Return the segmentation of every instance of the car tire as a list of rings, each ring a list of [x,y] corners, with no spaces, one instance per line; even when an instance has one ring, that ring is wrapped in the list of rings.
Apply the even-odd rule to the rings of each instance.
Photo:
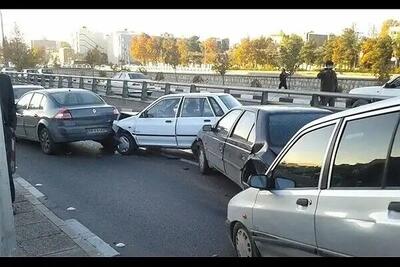
[[[355,108],[353,107],[357,107],[368,104],[370,103],[366,100],[362,99],[359,99],[353,103],[352,107]]]
[[[198,143],[198,160],[200,172],[203,174],[207,174],[210,173],[210,169],[211,170],[209,166],[208,161],[206,157],[204,146],[202,142],[200,140]]]
[[[258,257],[261,255],[260,254],[249,232],[245,226],[242,223],[238,222],[234,225],[233,232],[233,242],[236,253],[238,257]]]
[[[117,152],[123,155],[130,155],[135,151],[137,150],[137,146],[136,142],[133,137],[129,132],[125,132],[125,131],[118,135],[118,141],[116,146]]]
[[[103,147],[104,151],[108,152],[113,154],[116,150],[117,148],[116,143],[113,136],[111,136],[101,141],[100,142]]]
[[[57,146],[54,142],[49,131],[46,127],[42,127],[39,131],[39,139],[43,153],[50,155],[54,154],[56,151]]]

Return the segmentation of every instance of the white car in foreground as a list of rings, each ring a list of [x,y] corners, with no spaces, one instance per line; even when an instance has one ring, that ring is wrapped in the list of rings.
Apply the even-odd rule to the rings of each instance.
[[[369,86],[365,87],[355,88],[349,91],[349,94],[358,94],[376,96],[382,96],[395,97],[400,96],[400,76],[396,76],[381,86]],[[349,99],[346,104],[347,107],[355,107],[370,103],[369,102],[369,101],[365,99]]]
[[[222,93],[183,93],[163,96],[155,101],[142,111],[135,115],[118,121],[114,121],[113,127],[118,141],[117,149],[120,154],[127,155],[132,153],[139,147],[158,147],[187,149],[191,148],[196,139],[197,134],[205,124],[213,124],[222,116],[231,109],[242,104],[231,95]]]

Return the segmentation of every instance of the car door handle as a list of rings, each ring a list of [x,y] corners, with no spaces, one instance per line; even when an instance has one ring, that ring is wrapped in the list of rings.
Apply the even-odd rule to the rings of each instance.
[[[205,119],[204,122],[211,122],[211,120],[207,119]]]
[[[299,198],[298,200],[297,198],[296,204],[301,206],[308,207],[306,206],[311,205],[311,201],[307,200],[309,199],[303,198]]]
[[[37,118],[39,116],[36,114],[35,113],[33,117]]]
[[[393,211],[400,212],[400,202],[390,202],[388,208],[389,211]]]
[[[172,120],[167,120],[164,122],[168,123],[172,123]]]

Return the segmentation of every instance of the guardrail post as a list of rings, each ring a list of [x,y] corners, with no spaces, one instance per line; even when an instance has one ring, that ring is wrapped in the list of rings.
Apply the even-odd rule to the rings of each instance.
[[[68,86],[67,84],[68,88],[73,88],[72,77],[68,77],[67,79],[68,83]]]
[[[97,92],[97,81],[94,77],[92,80],[92,90],[93,92]]]
[[[310,104],[312,106],[319,106],[319,102],[318,95],[314,95],[313,93],[312,98]]]
[[[196,86],[193,84],[191,84],[190,87],[190,93],[195,93],[196,91]]]
[[[129,97],[128,96],[128,85],[126,80],[124,80],[123,83],[122,97],[125,98]]]
[[[262,92],[261,102],[262,106],[263,104],[267,104],[268,102],[268,92]]]
[[[84,88],[84,82],[83,77],[80,77],[79,80],[79,88],[82,89]]]
[[[27,73],[26,80],[25,82],[28,83],[32,82],[31,81],[31,74],[29,73]]]
[[[37,76],[35,73],[34,78],[33,84],[36,85],[38,84],[38,74]]]
[[[58,88],[62,88],[63,86],[63,76],[58,76]]]
[[[49,88],[52,88],[54,85],[54,76],[50,76],[49,79]]]
[[[106,86],[106,95],[110,95],[112,94],[111,85],[111,79],[107,79]]]
[[[144,100],[147,98],[147,82],[143,82],[142,85],[141,99]]]
[[[46,83],[45,78],[45,77],[43,74],[41,77],[41,86],[45,87],[45,81]]]
[[[170,85],[171,84],[167,83],[165,85],[164,91],[165,89],[165,93],[163,94],[167,95],[170,94]]]
[[[230,89],[228,88],[224,88],[224,93],[230,94]]]

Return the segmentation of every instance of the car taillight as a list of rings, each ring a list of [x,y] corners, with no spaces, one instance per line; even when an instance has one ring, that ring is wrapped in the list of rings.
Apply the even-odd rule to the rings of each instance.
[[[113,110],[113,114],[115,115],[119,115],[120,113],[117,108],[114,107]]]
[[[72,119],[72,116],[69,110],[64,108],[62,108],[55,116],[54,118],[59,119]]]

